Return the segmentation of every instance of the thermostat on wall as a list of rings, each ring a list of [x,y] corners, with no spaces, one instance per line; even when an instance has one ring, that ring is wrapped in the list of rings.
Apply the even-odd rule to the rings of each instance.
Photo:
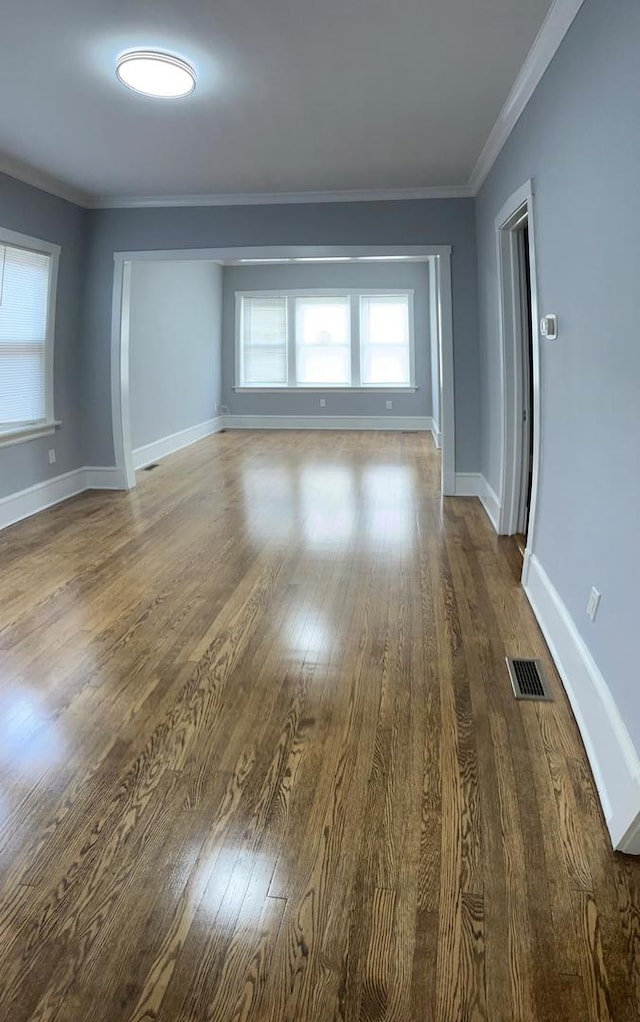
[[[558,320],[557,315],[552,314],[543,317],[540,322],[540,331],[543,336],[550,340],[555,340],[558,336]]]

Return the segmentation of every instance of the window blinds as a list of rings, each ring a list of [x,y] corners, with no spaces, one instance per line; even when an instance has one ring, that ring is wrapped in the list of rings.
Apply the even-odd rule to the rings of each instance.
[[[243,385],[287,385],[287,299],[278,297],[271,298],[249,297],[243,299],[242,310],[242,330],[241,377]]]
[[[0,243],[0,425],[28,424],[46,419],[46,343],[48,299],[51,259],[48,255]]]

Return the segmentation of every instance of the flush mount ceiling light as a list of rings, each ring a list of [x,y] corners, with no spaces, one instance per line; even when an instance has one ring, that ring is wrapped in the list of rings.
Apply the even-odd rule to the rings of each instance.
[[[195,90],[196,78],[194,69],[183,60],[161,52],[153,51],[132,51],[122,55],[117,62],[116,74],[120,82],[137,93],[158,98],[180,98],[190,94]]]

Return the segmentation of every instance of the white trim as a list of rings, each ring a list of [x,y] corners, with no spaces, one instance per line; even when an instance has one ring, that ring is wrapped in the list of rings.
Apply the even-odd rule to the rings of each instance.
[[[431,432],[431,419],[427,416],[331,416],[255,415],[235,415],[231,414],[224,417],[224,429],[285,430],[365,430],[427,432]]]
[[[441,377],[440,424],[442,435],[442,492],[444,496],[455,494],[456,473],[455,464],[455,401],[454,378],[452,288],[451,277],[451,252],[437,258],[438,280],[439,342],[440,346],[439,359]]]
[[[239,290],[234,292],[236,298],[254,297],[261,298],[276,297],[280,298],[297,297],[304,298],[309,297],[314,298],[351,297],[404,296],[415,297],[415,288],[354,288],[350,287],[340,288],[318,288],[308,287],[306,288],[291,288],[269,289]]]
[[[233,389],[237,392],[309,392],[326,391],[361,392],[397,390],[416,391],[414,307],[415,301],[415,288],[317,288],[295,288],[235,290],[235,324],[234,347],[235,381]],[[350,371],[350,382],[343,384],[306,384],[298,382],[296,373],[298,346],[298,310],[297,299],[345,298],[348,304],[348,340]],[[405,385],[391,384],[387,387],[376,385],[369,385],[361,383],[362,351],[361,325],[362,321],[362,299],[389,296],[407,298],[409,359],[410,381]],[[276,383],[271,387],[265,382],[256,387],[242,382],[244,330],[243,321],[245,299],[263,299],[281,298],[286,304],[286,326],[285,343],[288,383]]]
[[[529,557],[525,591],[548,645],[572,707],[591,766],[614,849],[631,854],[640,854],[640,759],[609,688],[561,598],[535,555]]]
[[[90,208],[109,209],[138,208],[188,207],[331,203],[385,201],[464,198],[473,197],[468,186],[452,186],[394,189],[372,189],[337,191],[271,193],[254,193],[146,196],[102,196],[89,199],[84,203]]]
[[[479,497],[482,489],[482,482],[483,478],[482,474],[477,472],[467,473],[457,472],[455,478],[455,489],[454,496],[471,497]]]
[[[289,245],[285,246],[253,246],[210,248],[188,248],[180,249],[115,251],[113,257],[115,262],[138,261],[184,261],[204,260],[223,262],[259,259],[264,262],[292,260],[303,258],[309,260],[319,260],[338,255],[347,260],[367,259],[373,257],[382,261],[399,256],[407,257],[412,261],[429,261],[434,258],[450,256],[453,248],[448,245],[392,245],[312,246]]]
[[[0,244],[5,244],[54,257],[59,256],[61,250],[60,246],[49,241],[4,228],[0,226]]]
[[[0,499],[0,530],[42,511],[89,489],[123,489],[123,479],[114,467],[90,467],[77,469],[38,483],[30,487],[4,497]]]
[[[535,211],[533,181],[529,180],[511,195],[496,217],[496,234],[498,269],[499,341],[502,438],[501,442],[500,495],[501,511],[498,532],[509,535],[516,531],[519,505],[521,448],[515,437],[519,434],[522,413],[521,377],[522,369],[522,346],[520,334],[520,308],[517,298],[520,286],[517,262],[517,246],[513,226],[514,218],[526,207],[528,222],[531,297],[531,334],[533,373],[532,379],[533,401],[533,439],[532,484],[523,571],[535,548],[535,532],[540,470],[541,421],[540,344],[536,257]]]
[[[129,378],[129,332],[130,316],[131,262],[115,260],[112,302],[111,343],[111,369],[112,425],[113,441],[116,466],[124,477],[127,490],[135,487],[135,470],[133,464],[130,423]]]
[[[23,425],[8,429],[0,430],[0,447],[5,447],[26,442],[53,434],[63,424],[59,421],[53,420]]]
[[[0,153],[0,172],[21,182],[82,207],[89,207],[89,198],[85,193],[62,181],[54,176],[30,166],[4,153]]]
[[[499,499],[490,485],[481,473],[456,473],[455,480],[455,496],[472,497],[478,497],[492,525],[497,533],[500,514],[500,504]]]
[[[487,139],[469,179],[468,186],[469,193],[475,197],[480,189],[533,93],[541,80],[585,0],[555,0],[548,12],[544,22]]]
[[[0,499],[0,530],[69,498],[85,490],[84,469],[77,469],[44,481]]]
[[[121,471],[115,467],[90,466],[83,469],[84,477],[85,489],[90,490],[127,490],[125,477]]]
[[[47,247],[42,250],[50,257],[50,269],[48,281],[47,306],[47,318],[45,340],[45,418],[47,422],[55,421],[54,408],[54,356],[56,313],[60,250],[60,246],[44,242],[40,242]]]
[[[234,392],[243,394],[268,393],[297,393],[301,391],[305,393],[327,393],[331,394],[345,392],[398,394],[418,392],[421,388],[414,385],[401,386],[396,384],[387,386],[371,385],[360,385],[356,386],[344,385],[302,385],[288,387],[279,385],[272,387],[264,386],[260,387],[244,386],[237,386],[233,388]]]
[[[439,270],[439,310],[441,321],[441,357],[443,384],[441,407],[443,490],[445,494],[455,492],[455,464],[452,295],[451,290],[451,246],[329,246],[261,247],[205,249],[152,250],[114,253],[114,271],[111,336],[111,406],[113,437],[116,465],[126,480],[127,489],[135,486],[135,474],[131,452],[129,421],[129,374],[128,325],[124,312],[129,303],[126,299],[126,266],[134,261],[157,261],[200,259],[219,262],[229,258],[250,257],[277,258],[290,256],[313,257],[345,256],[350,258],[376,256],[408,255],[426,261],[435,260]],[[353,417],[345,417],[352,429]],[[412,428],[409,424],[395,428]],[[420,422],[431,421],[420,416]],[[403,417],[402,421],[405,425],[409,420]],[[391,420],[383,417],[385,424]],[[429,429],[431,425],[418,427]]]
[[[224,417],[220,416],[161,438],[158,440],[133,450],[133,459],[134,469],[138,470],[196,442],[225,428]]]
[[[431,399],[434,443],[439,450],[442,445],[442,436],[440,428],[442,396],[441,392],[440,351],[441,346],[440,341],[441,328],[438,298],[439,288],[439,273],[438,260],[433,260],[428,267],[429,315],[429,371],[431,390]]]
[[[482,493],[479,496],[480,501],[496,532],[498,532],[498,528],[501,509],[499,499],[495,492],[486,479],[483,477]]]

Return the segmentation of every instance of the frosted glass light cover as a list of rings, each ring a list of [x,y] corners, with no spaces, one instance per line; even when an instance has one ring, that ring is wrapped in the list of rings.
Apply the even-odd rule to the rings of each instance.
[[[194,70],[185,62],[169,55],[148,51],[137,51],[125,54],[119,59],[116,69],[116,74],[120,82],[135,92],[158,98],[180,98],[190,94],[195,90],[196,79]]]

